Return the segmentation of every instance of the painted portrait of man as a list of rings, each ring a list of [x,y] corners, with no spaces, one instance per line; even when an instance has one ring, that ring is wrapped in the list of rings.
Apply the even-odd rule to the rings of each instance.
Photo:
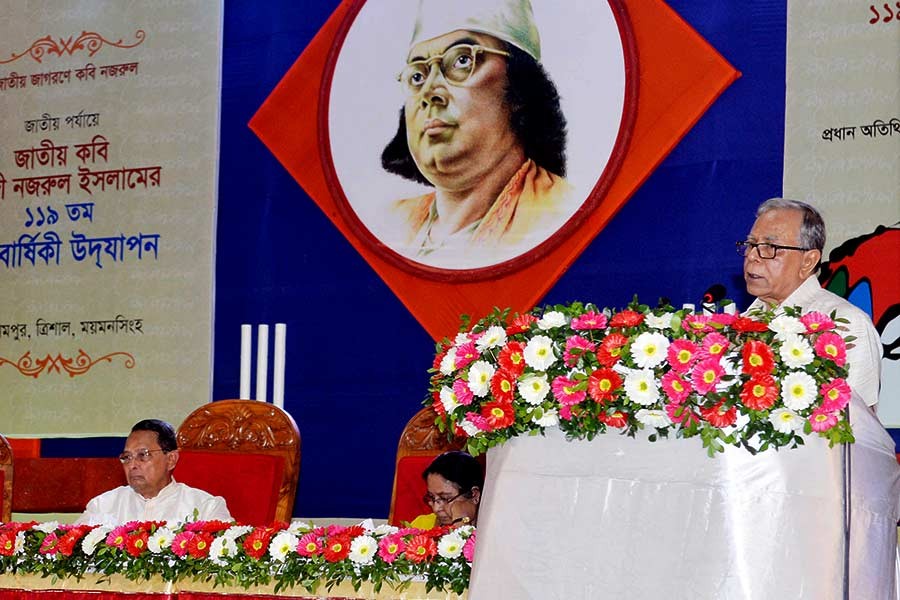
[[[414,265],[467,272],[504,263],[527,254],[559,232],[583,206],[612,156],[624,110],[625,69],[622,44],[610,4],[600,2],[581,9],[534,0],[544,18],[539,21],[531,0],[416,0],[399,5],[367,2],[347,36],[336,65],[331,92],[331,147],[338,179],[352,212],[380,245]],[[390,79],[392,107],[379,102],[379,118],[362,122],[362,90],[371,116],[372,94],[385,83],[374,78]],[[379,173],[371,172],[371,158],[359,159],[361,135],[373,140],[375,131],[384,131],[388,128],[377,148]],[[581,36],[568,48],[561,42],[585,20],[602,32],[601,19],[609,36]],[[366,61],[373,48],[360,41],[377,27],[391,29],[391,34],[379,36],[374,60]],[[546,62],[549,47],[550,61],[560,73],[560,87]],[[605,77],[612,92],[599,93]],[[570,164],[576,164],[574,179],[570,178]],[[609,97],[608,108],[597,98]],[[582,60],[590,61],[592,68],[585,70]],[[392,114],[384,122],[385,105]],[[567,117],[571,110],[577,131]],[[401,17],[409,24],[404,33]]]

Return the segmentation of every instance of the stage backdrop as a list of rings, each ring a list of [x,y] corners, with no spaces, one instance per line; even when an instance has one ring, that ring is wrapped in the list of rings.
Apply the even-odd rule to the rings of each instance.
[[[214,221],[217,178],[222,7],[217,1],[131,3],[90,0],[0,2],[0,200],[0,384],[5,394],[0,406],[0,429],[6,436],[122,434],[139,418],[153,416],[179,422],[191,409],[210,399]]]
[[[786,196],[805,200],[820,208],[828,226],[825,275],[830,289],[848,298],[871,315],[885,347],[878,415],[887,427],[900,427],[900,251],[900,141],[900,16],[897,7],[836,0],[823,5],[799,2],[789,4],[788,23],[784,190]]]

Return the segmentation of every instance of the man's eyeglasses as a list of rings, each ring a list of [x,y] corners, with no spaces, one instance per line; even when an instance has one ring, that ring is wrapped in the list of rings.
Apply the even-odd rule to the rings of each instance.
[[[151,450],[143,449],[135,453],[124,452],[117,457],[123,465],[128,465],[133,459],[140,463],[145,463],[150,460],[152,453],[159,452],[167,453],[169,451],[162,449]]]
[[[504,51],[477,45],[460,44],[451,47],[442,54],[427,59],[413,61],[407,64],[398,77],[405,90],[409,93],[413,94],[419,91],[426,81],[430,73],[432,64],[438,64],[440,70],[447,82],[453,85],[460,85],[466,82],[475,70],[479,53],[489,53],[509,57],[510,53]]]
[[[811,249],[802,247],[765,243],[759,243],[748,241],[738,241],[736,244],[736,250],[739,255],[745,256],[755,248],[758,255],[761,259],[775,259],[778,250],[788,250],[807,251]]]
[[[440,496],[435,496],[427,492],[423,497],[423,500],[426,505],[433,507],[444,505],[448,505],[460,497],[465,495],[467,492],[463,492],[449,498],[447,498]]]

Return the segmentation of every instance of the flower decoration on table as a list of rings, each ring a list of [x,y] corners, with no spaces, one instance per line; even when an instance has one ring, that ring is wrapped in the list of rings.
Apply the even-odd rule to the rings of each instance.
[[[451,437],[464,437],[469,451],[475,455],[518,435],[539,433],[556,426],[571,439],[592,439],[599,434],[618,432],[633,436],[643,430],[651,442],[661,437],[700,437],[710,457],[734,444],[753,452],[802,445],[806,436],[814,433],[828,439],[829,444],[854,442],[851,427],[843,411],[851,397],[847,382],[846,345],[852,338],[842,338],[837,329],[847,320],[817,312],[803,313],[795,306],[743,316],[721,313],[705,315],[664,306],[653,309],[634,300],[627,309],[615,311],[577,302],[534,309],[531,313],[513,315],[499,309],[470,327],[464,316],[460,334],[438,344],[431,374],[430,396],[423,402],[438,414],[437,425]]]
[[[116,527],[60,524],[55,522],[0,523],[0,573],[17,573],[78,579],[88,574],[121,575],[136,582],[157,576],[167,581],[187,580],[245,587],[274,584],[276,592],[300,585],[313,594],[321,584],[328,589],[348,580],[357,591],[363,583],[371,583],[378,592],[384,584],[400,592],[414,581],[424,581],[427,589],[460,593],[467,589],[475,543],[475,530],[472,526],[441,527],[425,530],[387,526],[317,526],[299,521],[254,527],[216,521],[198,521],[170,527],[164,522],[134,522]]]

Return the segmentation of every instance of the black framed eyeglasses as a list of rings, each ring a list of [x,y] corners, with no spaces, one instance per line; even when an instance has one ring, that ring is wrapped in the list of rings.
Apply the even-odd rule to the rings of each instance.
[[[461,85],[467,81],[477,67],[477,56],[481,53],[486,53],[509,57],[511,53],[479,45],[465,44],[459,44],[449,48],[442,54],[425,59],[413,61],[407,64],[398,76],[398,80],[409,94],[414,94],[420,90],[428,78],[433,64],[437,64],[446,81],[452,85]]]
[[[462,492],[450,498],[446,498],[441,496],[435,496],[427,492],[423,497],[423,500],[426,505],[433,507],[443,505],[448,505],[462,496],[466,495],[466,492]]]
[[[808,251],[811,249],[802,247],[765,243],[759,243],[748,241],[738,241],[736,244],[736,250],[739,255],[745,256],[755,248],[758,255],[761,259],[773,259],[776,257],[778,250],[785,250]]]
[[[158,452],[168,453],[168,451],[163,449],[157,449],[151,450],[143,449],[135,453],[124,452],[117,457],[123,465],[128,465],[133,459],[140,463],[145,463],[149,461],[153,453]]]

